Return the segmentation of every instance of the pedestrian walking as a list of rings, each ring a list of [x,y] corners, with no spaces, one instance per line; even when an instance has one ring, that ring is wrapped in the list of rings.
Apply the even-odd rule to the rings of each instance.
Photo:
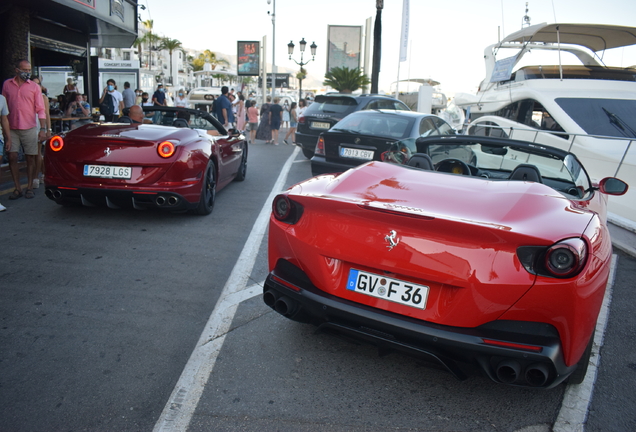
[[[282,109],[283,107],[282,118],[282,128],[287,128],[289,127],[290,117],[290,108],[289,104],[287,100],[285,100]]]
[[[104,116],[106,122],[114,122],[119,116],[124,107],[122,94],[116,89],[116,83],[114,79],[107,80],[107,85],[104,89],[102,95],[99,100],[100,111]]]
[[[24,196],[29,199],[34,197],[33,187],[39,143],[51,136],[46,124],[46,115],[40,86],[30,80],[31,74],[31,63],[26,60],[21,60],[16,65],[14,78],[7,79],[3,84],[2,93],[5,96],[8,108],[8,121],[10,129],[11,141],[9,151],[9,164],[15,188],[9,199],[14,200]],[[27,188],[25,193],[22,192],[18,162],[18,152],[21,146],[23,150],[27,164]]]
[[[258,127],[258,110],[256,107],[256,101],[253,100],[245,102],[250,105],[247,110],[247,113],[250,131],[250,140],[247,142],[250,144],[254,143]]]
[[[272,132],[272,140],[275,145],[279,145],[279,132],[281,124],[282,115],[283,107],[279,103],[281,98],[275,97],[274,102],[270,108],[269,113],[269,117],[270,125]]]
[[[46,115],[46,123],[48,132],[51,133],[52,132],[50,115],[50,101],[47,95],[46,89],[42,85],[40,76],[32,76],[30,80],[39,85],[41,90],[44,107]],[[33,181],[33,189],[38,189],[44,172],[43,169],[43,162],[42,155],[43,151],[42,147],[43,147],[46,141],[42,141],[38,147],[38,154],[36,158],[36,164],[35,177]]]
[[[292,143],[296,143],[295,135],[298,122],[297,117],[297,106],[296,102],[292,102],[290,109],[290,127],[285,137],[284,142],[287,146],[289,144],[288,140],[291,135]]]
[[[124,108],[129,108],[135,104],[135,100],[136,96],[134,91],[130,88],[130,83],[125,81],[124,85],[124,89],[122,93]]]
[[[298,103],[297,114],[298,120],[302,116],[307,107],[306,101],[304,99],[300,99]]]
[[[236,106],[236,121],[237,129],[242,132],[245,130],[246,120],[246,115],[245,98],[240,91],[238,94],[238,102]]]
[[[260,123],[256,135],[256,139],[263,140],[265,141],[265,144],[270,144],[272,137],[272,131],[270,126],[270,122],[269,111],[271,107],[271,96],[267,96],[266,103],[261,105],[260,114]]]
[[[8,118],[9,111],[7,106],[6,99],[3,95],[0,95],[0,166],[2,165],[2,161],[4,157],[5,151],[8,152],[10,151],[12,144],[11,139],[10,128]],[[0,212],[5,211],[6,207],[0,204]]]
[[[227,130],[230,125],[233,117],[231,102],[228,97],[228,87],[224,85],[221,89],[221,95],[214,102],[215,113],[217,118],[223,125]]]

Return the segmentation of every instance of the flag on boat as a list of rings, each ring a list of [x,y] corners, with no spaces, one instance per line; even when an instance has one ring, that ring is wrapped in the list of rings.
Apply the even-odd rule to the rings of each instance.
[[[400,62],[403,62],[407,60],[407,48],[408,44],[409,24],[409,0],[403,0],[402,26],[401,29],[400,55]]]

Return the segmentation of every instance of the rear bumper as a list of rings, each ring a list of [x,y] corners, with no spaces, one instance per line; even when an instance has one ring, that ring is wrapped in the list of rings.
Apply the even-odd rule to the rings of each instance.
[[[459,379],[466,379],[466,374],[460,364],[467,363],[479,367],[493,381],[517,386],[547,388],[554,387],[563,381],[576,369],[576,365],[569,367],[565,365],[560,341],[556,329],[550,325],[531,322],[495,321],[476,328],[463,328],[437,325],[370,307],[329,295],[315,287],[300,269],[286,261],[280,259],[277,266],[268,276],[265,283],[263,298],[265,303],[281,315],[296,321],[314,324],[322,330],[335,331],[373,344],[384,350],[394,350],[438,362]],[[526,346],[531,349],[520,349],[519,346]]]
[[[295,136],[296,142],[299,145],[305,150],[312,153],[314,152],[319,137],[319,133],[313,134],[309,134],[297,131]]]
[[[60,186],[50,186],[47,184],[45,192],[46,196],[57,203],[64,205],[73,204],[87,206],[91,207],[98,206],[113,208],[133,208],[141,210],[151,208],[172,211],[179,211],[188,210],[196,207],[198,203],[190,203],[179,193],[168,191],[136,190],[100,189],[88,188],[80,188]]]
[[[347,164],[328,162],[324,156],[320,156],[315,154],[311,159],[311,166],[312,176],[334,173],[341,173],[355,167]],[[360,164],[368,162],[363,160]]]

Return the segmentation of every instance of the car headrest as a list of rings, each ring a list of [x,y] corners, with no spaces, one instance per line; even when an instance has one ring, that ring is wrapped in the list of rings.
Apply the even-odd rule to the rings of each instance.
[[[173,122],[172,126],[173,125],[175,127],[180,127],[178,128],[185,127],[189,127],[188,122],[184,119],[180,118],[176,118]]]
[[[434,167],[433,162],[431,158],[428,154],[420,153],[414,153],[408,161],[406,165],[414,167],[424,170],[429,170],[433,171]]]
[[[120,123],[132,124],[133,123],[131,118],[127,116],[123,116],[119,118],[117,122]]]
[[[509,178],[511,180],[516,180],[543,183],[541,175],[537,167],[533,165],[529,164],[520,164],[513,170]]]

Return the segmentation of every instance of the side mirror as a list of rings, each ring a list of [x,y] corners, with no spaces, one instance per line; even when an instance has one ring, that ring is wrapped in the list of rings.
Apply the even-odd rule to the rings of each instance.
[[[608,177],[602,179],[599,184],[599,191],[605,194],[618,196],[623,195],[626,193],[629,187],[628,184],[621,180],[613,177]]]

